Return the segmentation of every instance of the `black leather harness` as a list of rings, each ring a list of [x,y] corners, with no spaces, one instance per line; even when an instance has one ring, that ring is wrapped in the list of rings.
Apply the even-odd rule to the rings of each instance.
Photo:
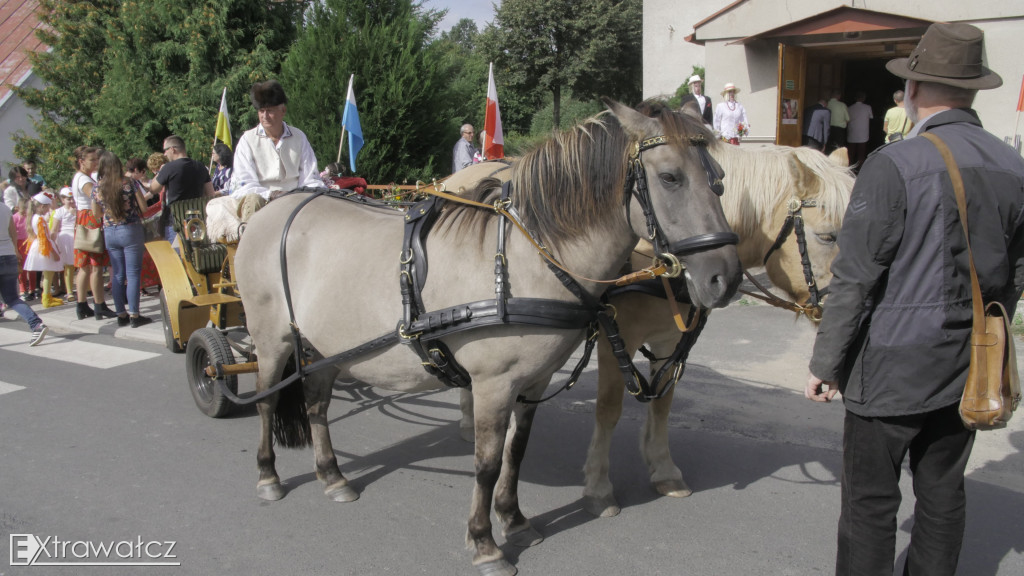
[[[511,203],[511,186],[507,182],[493,208],[500,214],[495,262],[495,298],[427,312],[421,296],[428,269],[425,240],[440,214],[445,198],[433,197],[411,206],[407,213],[401,260],[400,284],[403,306],[403,316],[396,329],[346,351],[311,362],[305,358],[302,336],[295,319],[287,270],[286,244],[290,227],[299,211],[322,195],[371,205],[388,206],[348,192],[322,189],[301,189],[293,191],[311,193],[290,214],[282,231],[280,254],[283,287],[292,335],[296,373],[263,391],[243,400],[228,390],[221,379],[217,380],[221,391],[235,403],[248,404],[273,394],[307,374],[329,365],[343,362],[401,342],[413,348],[428,372],[450,386],[463,387],[471,385],[470,377],[441,339],[448,335],[467,330],[505,324],[522,324],[562,329],[588,329],[584,352],[568,382],[551,396],[573,386],[588,363],[601,325],[612,344],[631,393],[643,402],[660,397],[667,390],[655,391],[638,372],[627,355],[611,310],[600,301],[590,296],[574,278],[560,267],[549,254],[543,252],[549,267],[560,281],[580,302],[574,303],[559,300],[512,297],[509,286],[506,252],[507,223],[511,220],[537,245],[541,245],[521,223]],[[629,199],[636,197],[644,212],[649,234],[661,257],[673,262],[671,277],[681,274],[678,256],[739,242],[732,231],[700,235],[671,244],[667,242],[652,205],[641,155],[643,151],[668,142],[660,136],[637,143],[630,156],[624,202],[629,218]],[[690,141],[697,149],[713,190],[720,195],[722,174],[710,157],[703,136],[695,136]]]

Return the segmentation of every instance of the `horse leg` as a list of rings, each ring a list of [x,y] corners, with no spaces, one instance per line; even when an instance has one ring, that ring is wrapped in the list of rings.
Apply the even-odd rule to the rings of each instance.
[[[487,390],[486,383],[477,382],[473,391],[476,411],[474,416],[476,481],[467,528],[467,546],[474,547],[475,553],[472,562],[483,576],[513,576],[517,571],[506,559],[494,540],[490,513],[495,487],[501,472],[504,445],[510,419],[512,400],[507,389],[493,391],[500,383],[492,382],[491,393],[487,394],[482,391]]]
[[[327,414],[333,391],[333,383],[339,370],[327,367],[307,376],[304,385],[308,416],[315,459],[315,467],[317,478],[323,482],[325,494],[332,500],[338,502],[348,502],[357,500],[359,495],[348,483],[340,470],[330,436]]]
[[[518,484],[522,461],[524,457],[537,407],[537,404],[525,404],[517,403],[513,410],[511,423],[506,434],[502,469],[496,487],[494,498],[495,513],[502,525],[504,534],[508,542],[521,547],[533,546],[543,541],[543,536],[533,528],[520,509],[518,495]]]
[[[257,487],[257,494],[260,499],[271,501],[281,500],[285,494],[275,467],[275,455],[273,445],[274,418],[278,405],[278,394],[273,394],[257,402],[257,407],[261,424],[260,439],[257,454],[257,461],[259,476]],[[283,371],[285,362],[283,355],[266,354],[260,356],[256,387],[257,392],[265,390],[280,380],[280,375]]]
[[[460,414],[461,414],[459,426],[460,430],[460,437],[467,442],[474,442],[473,397],[471,388],[459,388],[460,402]]]
[[[671,408],[675,386],[673,386],[662,398],[652,401],[649,406],[640,441],[640,450],[648,469],[652,485],[660,495],[675,497],[686,497],[691,495],[692,491],[684,480],[681,472],[672,459],[668,441],[668,418]],[[651,348],[656,357],[663,358],[671,354],[676,344],[667,342],[661,344],[651,343]],[[652,377],[665,361],[660,361],[651,365]],[[663,380],[669,380],[672,376],[670,372]]]
[[[615,498],[609,475],[610,465],[610,453],[612,434],[622,412],[624,385],[622,375],[606,338],[601,337],[598,346],[599,369],[598,374],[598,393],[595,410],[595,425],[590,444],[588,448],[584,470],[583,506],[586,511],[597,517],[611,517],[619,514],[621,510]]]

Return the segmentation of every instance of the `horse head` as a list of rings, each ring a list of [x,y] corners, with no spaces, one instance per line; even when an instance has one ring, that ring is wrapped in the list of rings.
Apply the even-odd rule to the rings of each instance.
[[[700,121],[676,112],[657,102],[646,102],[636,110],[606,99],[605,103],[632,141],[628,151],[626,184],[623,199],[629,224],[638,237],[651,241],[660,258],[672,262],[678,261],[693,302],[703,308],[721,307],[727,304],[738,287],[742,271],[735,247],[736,235],[732,233],[721,206],[722,169],[707,151],[713,137]]]
[[[712,152],[726,167],[724,206],[730,223],[740,236],[739,253],[745,269],[764,266],[773,286],[783,291],[814,320],[820,313],[820,305],[827,292],[831,277],[831,263],[838,252],[836,239],[854,182],[853,176],[840,159],[827,157],[812,149],[771,146],[747,150],[719,144]]]

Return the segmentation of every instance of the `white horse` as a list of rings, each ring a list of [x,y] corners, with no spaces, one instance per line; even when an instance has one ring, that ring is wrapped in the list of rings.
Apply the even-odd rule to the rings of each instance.
[[[838,253],[836,239],[854,182],[843,147],[827,157],[812,149],[771,146],[749,148],[715,144],[710,151],[725,171],[723,209],[730,225],[740,238],[737,250],[744,268],[764,267],[773,285],[799,306],[806,307],[811,295],[796,234],[790,234],[765,263],[764,258],[775,242],[791,212],[799,209],[806,241],[806,254],[816,286],[824,292],[831,279],[830,263]],[[584,507],[595,516],[614,516],[620,512],[609,476],[611,435],[621,414],[624,392],[623,376],[606,337],[598,343],[599,381],[594,430],[585,465]],[[619,292],[610,297],[628,356],[632,357],[644,343],[660,361],[651,364],[651,375],[655,374],[681,338],[665,299],[636,292]],[[672,389],[662,398],[651,402],[639,444],[653,487],[662,495],[684,497],[692,493],[671,457],[668,442],[668,417],[672,400]],[[473,397],[464,390],[460,396],[461,412],[460,433],[468,442],[473,440]],[[509,171],[500,164],[486,163],[470,169],[499,179],[506,178]],[[649,264],[652,256],[642,241],[630,259],[634,270]],[[465,178],[470,181],[477,175],[461,171],[444,181],[449,190],[459,190]],[[681,307],[684,318],[689,307]]]

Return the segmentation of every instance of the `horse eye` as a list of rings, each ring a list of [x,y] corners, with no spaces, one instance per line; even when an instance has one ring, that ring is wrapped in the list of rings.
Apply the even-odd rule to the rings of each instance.
[[[823,243],[831,244],[836,242],[836,235],[833,233],[816,233],[816,238]]]
[[[677,178],[673,174],[669,173],[659,173],[659,177],[663,183],[668,184],[673,184],[677,182]]]

